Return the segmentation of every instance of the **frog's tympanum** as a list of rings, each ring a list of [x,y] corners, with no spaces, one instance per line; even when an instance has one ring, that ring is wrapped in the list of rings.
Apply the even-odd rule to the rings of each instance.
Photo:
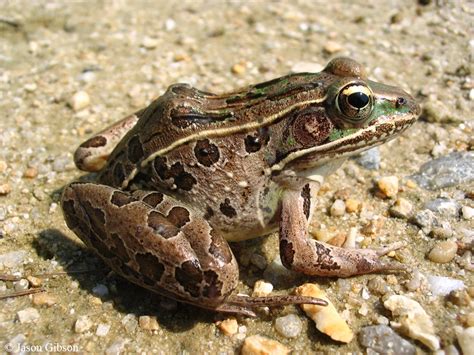
[[[83,143],[75,153],[75,164],[82,170],[99,172],[97,183],[74,182],[65,188],[61,203],[67,225],[117,273],[136,284],[174,299],[217,311],[254,315],[254,307],[302,303],[325,304],[323,300],[295,295],[260,297],[248,297],[232,294],[239,277],[238,265],[228,243],[257,237],[279,230],[280,259],[287,268],[309,275],[346,277],[365,273],[400,270],[403,265],[379,258],[400,245],[395,245],[382,249],[343,249],[309,238],[307,230],[316,193],[324,177],[334,171],[350,156],[390,140],[415,122],[420,110],[413,97],[398,88],[370,81],[360,64],[348,58],[338,58],[331,61],[322,72],[292,74],[227,94],[219,95],[201,91],[184,84],[173,85],[147,107],[109,127]]]

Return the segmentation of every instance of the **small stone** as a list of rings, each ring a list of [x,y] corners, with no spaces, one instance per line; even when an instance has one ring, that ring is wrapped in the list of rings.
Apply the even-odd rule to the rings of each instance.
[[[440,227],[435,227],[431,230],[430,235],[439,239],[447,239],[453,236],[454,234],[453,230],[448,222],[443,222]]]
[[[108,295],[109,293],[109,291],[106,285],[101,284],[97,284],[92,290],[92,291],[96,296],[103,297]]]
[[[254,335],[246,338],[241,349],[241,355],[286,355],[290,353],[291,349],[282,344],[277,341],[258,335]]]
[[[237,320],[233,317],[226,319],[217,323],[217,327],[221,330],[223,334],[227,336],[231,336],[237,333],[238,331],[238,324]]]
[[[81,316],[76,320],[75,324],[74,329],[76,333],[83,333],[87,331],[93,326],[93,322],[90,320],[88,316]]]
[[[25,279],[21,279],[21,280],[16,281],[13,283],[15,291],[23,291],[28,289],[29,288],[29,284],[28,280]]]
[[[43,306],[43,305],[48,307],[52,306],[57,303],[57,300],[55,296],[42,292],[44,293],[40,293],[34,294],[32,298],[32,302],[34,305]]]
[[[368,285],[367,285],[371,293],[379,295],[385,295],[389,290],[389,289],[385,280],[380,276],[375,276],[375,277],[370,280],[369,279]]]
[[[40,315],[37,309],[33,308],[34,307],[30,307],[28,308],[27,308],[17,312],[17,318],[21,324],[29,323],[35,323],[40,319]]]
[[[69,102],[70,107],[76,112],[81,110],[89,106],[90,104],[90,98],[87,92],[83,91],[77,91],[72,97]]]
[[[0,184],[0,196],[4,196],[9,194],[12,190],[11,186],[7,183],[2,183],[4,184]]]
[[[338,233],[335,237],[331,238],[327,243],[337,247],[339,247],[343,246],[346,240],[346,235],[343,233]]]
[[[414,180],[408,179],[406,181],[406,186],[411,189],[415,189],[417,186],[416,182]]]
[[[281,335],[287,338],[295,338],[301,333],[303,324],[301,320],[296,314],[290,314],[285,316],[279,317],[275,320],[275,330]]]
[[[377,182],[377,184],[378,188],[382,194],[384,198],[390,198],[395,197],[398,193],[399,188],[399,184],[398,177],[394,176],[387,176],[380,178]]]
[[[32,287],[39,287],[41,286],[43,281],[41,280],[43,279],[32,276],[28,276],[27,279],[29,283]]]
[[[336,199],[330,208],[330,212],[331,216],[341,216],[345,214],[345,212],[346,206],[344,201],[339,199]]]
[[[315,230],[311,231],[311,233],[314,237],[317,240],[323,242],[327,242],[334,237],[334,234],[329,232],[327,229],[317,229],[319,230]]]
[[[159,329],[159,325],[155,316],[140,316],[138,322],[141,329],[148,330],[157,330]]]
[[[165,30],[169,32],[170,31],[174,30],[176,27],[176,23],[173,19],[169,18],[165,20],[165,22],[164,26]]]
[[[474,349],[474,327],[471,327],[464,329],[456,325],[455,330],[457,339],[460,346],[463,354],[471,354],[473,349]]]
[[[360,201],[355,199],[350,198],[345,201],[346,211],[346,212],[351,213],[359,212],[361,210],[362,204]]]
[[[366,169],[371,170],[379,170],[380,168],[381,157],[380,156],[380,151],[378,147],[376,147],[368,150],[355,157],[354,158],[358,164]]]
[[[383,227],[385,223],[385,219],[381,218],[377,218],[377,219],[370,220],[369,222],[364,225],[361,229],[361,233],[367,236],[373,236],[378,235],[380,231]]]
[[[125,315],[121,322],[122,324],[129,333],[133,333],[136,329],[138,325],[138,322],[136,317],[135,314],[130,313],[130,314]]]
[[[318,330],[330,336],[334,340],[346,343],[349,343],[353,338],[354,334],[345,321],[337,311],[335,307],[329,299],[324,291],[320,289],[317,285],[308,283],[298,287],[295,291],[296,295],[308,296],[322,299],[328,302],[328,306],[322,306],[307,304],[299,305],[305,312],[315,323]]]
[[[394,205],[390,208],[389,213],[390,211],[391,216],[404,219],[408,219],[409,218],[411,214],[413,209],[413,205],[409,201],[405,199],[400,197],[395,201]]]
[[[273,285],[263,280],[259,280],[255,282],[253,290],[252,296],[257,297],[261,297],[269,295],[273,290]]]
[[[456,201],[449,199],[440,198],[427,202],[424,207],[443,216],[448,217],[458,217],[461,206]]]
[[[38,170],[36,168],[32,167],[31,167],[29,168],[28,168],[24,171],[23,176],[25,178],[31,179],[36,178],[38,174]]]
[[[264,270],[267,266],[267,262],[266,258],[263,255],[255,253],[250,257],[250,262],[254,265],[261,270]]]
[[[109,324],[100,323],[97,327],[96,332],[96,336],[103,337],[104,337],[108,334],[111,327]]]
[[[373,326],[367,326],[361,329],[358,335],[358,339],[361,345],[381,354],[392,354],[415,355],[416,353],[416,347],[400,336],[389,327],[386,325],[375,325]]]
[[[147,36],[145,36],[142,41],[141,44],[145,49],[153,49],[157,47],[159,43],[159,41],[158,39]]]
[[[409,337],[418,340],[434,351],[440,348],[439,338],[435,334],[434,326],[431,319],[419,303],[408,297],[400,295],[392,295],[384,302],[384,306],[392,312],[392,316],[398,319],[395,321],[391,321],[392,328],[397,329]]]
[[[453,260],[453,259],[456,254],[458,246],[456,242],[449,240],[445,240],[447,241],[442,241],[437,243],[431,250],[428,255],[428,259],[434,262],[439,263],[447,263]]]
[[[17,268],[23,264],[27,255],[27,252],[23,250],[17,250],[19,251],[14,251],[3,254],[0,254],[0,266],[2,266],[8,268],[13,269]]]
[[[340,52],[343,48],[339,43],[332,41],[328,41],[323,47],[324,51],[329,54],[333,54],[337,52]]]
[[[413,223],[422,229],[425,234],[429,234],[433,228],[439,226],[440,224],[438,220],[432,211],[426,209],[421,211],[417,212],[411,221]]]
[[[430,275],[426,275],[426,279],[430,288],[431,293],[435,296],[446,296],[452,292],[460,290],[466,287],[463,281],[447,277],[438,276]]]
[[[412,292],[417,290],[420,288],[422,280],[422,276],[418,269],[416,269],[412,272],[411,277],[407,283],[405,285],[408,291],[412,291]]]
[[[117,339],[112,342],[112,343],[105,351],[105,355],[118,355],[124,353],[125,348],[126,344],[130,342],[130,340],[128,339]]]
[[[233,65],[231,71],[232,69],[232,73],[239,75],[245,73],[246,69],[245,65],[243,64],[238,63]]]
[[[472,208],[468,206],[464,206],[461,208],[461,212],[463,219],[468,220],[470,220],[474,218],[474,208]]]

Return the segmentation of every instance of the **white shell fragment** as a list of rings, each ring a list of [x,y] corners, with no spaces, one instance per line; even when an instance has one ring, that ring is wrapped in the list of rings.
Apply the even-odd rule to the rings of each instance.
[[[326,300],[328,303],[327,307],[322,306],[307,304],[300,305],[305,312],[315,323],[318,330],[329,336],[334,340],[346,343],[348,343],[353,339],[354,335],[346,322],[339,314],[334,306],[328,298],[325,292],[316,285],[307,283],[297,288],[294,292],[298,295],[315,297]]]
[[[439,339],[435,334],[432,320],[419,303],[405,296],[399,295],[392,295],[384,302],[384,306],[392,312],[392,316],[396,317],[398,321],[391,321],[390,325],[395,329],[397,329],[411,338],[419,341],[434,351],[440,349]]]
[[[428,275],[426,277],[431,291],[434,296],[447,296],[450,292],[464,288],[465,286],[464,281],[447,277]]]

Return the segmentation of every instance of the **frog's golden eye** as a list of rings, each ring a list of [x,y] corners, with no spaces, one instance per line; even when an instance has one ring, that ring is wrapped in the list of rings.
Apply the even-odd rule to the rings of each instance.
[[[371,91],[367,86],[358,84],[349,84],[340,91],[336,99],[338,109],[342,115],[351,120],[356,121],[361,121],[366,119],[371,114],[373,106],[373,95]]]

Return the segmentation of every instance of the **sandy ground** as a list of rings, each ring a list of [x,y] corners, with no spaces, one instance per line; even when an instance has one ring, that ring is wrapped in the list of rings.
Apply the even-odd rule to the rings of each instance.
[[[338,191],[347,191],[384,220],[372,238],[375,245],[402,240],[410,242],[400,256],[422,273],[464,280],[467,288],[450,301],[448,297],[433,297],[422,288],[409,293],[404,284],[412,275],[378,276],[392,293],[408,294],[419,302],[433,320],[435,331],[446,351],[460,350],[454,328],[472,326],[474,316],[470,307],[473,283],[472,271],[463,266],[461,252],[450,262],[443,264],[427,260],[426,255],[439,240],[425,235],[407,220],[388,217],[387,211],[395,199],[380,199],[374,191],[374,181],[381,176],[396,175],[402,183],[399,195],[409,200],[418,212],[426,202],[438,197],[457,199],[461,205],[473,207],[473,183],[432,191],[406,186],[406,177],[416,172],[424,162],[450,152],[472,150],[474,22],[474,3],[467,1],[418,1],[293,1],[289,2],[191,1],[0,1],[0,255],[19,251],[17,262],[1,265],[0,273],[19,276],[38,275],[50,300],[49,305],[27,296],[0,300],[0,345],[17,344],[70,346],[79,351],[186,353],[238,353],[245,336],[260,334],[283,343],[297,353],[312,351],[353,353],[364,349],[356,339],[346,345],[334,342],[319,332],[296,306],[254,319],[238,319],[238,334],[225,337],[215,324],[221,316],[186,305],[174,304],[128,283],[113,274],[66,228],[57,204],[63,186],[82,175],[71,162],[74,148],[96,131],[143,106],[175,82],[186,82],[207,91],[220,92],[277,77],[293,71],[320,70],[332,56],[347,55],[363,63],[372,79],[402,87],[418,97],[426,112],[424,118],[397,140],[381,148],[381,169],[372,172],[350,162],[328,181],[316,213],[318,227],[322,224],[335,233],[347,233],[350,227],[364,228],[359,214],[352,214],[330,219],[327,212]],[[383,295],[360,296],[374,275],[341,280],[299,278],[282,284],[275,292],[286,293],[303,282],[316,281],[325,289],[356,334],[364,326],[394,320],[382,305]],[[238,244],[233,248],[244,267],[239,291],[250,293],[255,280],[264,278],[262,268],[276,256],[277,236]],[[304,324],[298,338],[288,339],[277,333],[273,322],[278,316],[296,313]],[[472,221],[456,216],[445,216],[442,221],[449,222],[457,242],[473,234]],[[31,288],[31,281],[0,281],[0,294]],[[71,108],[72,97],[81,90],[87,93],[90,100],[83,108]],[[157,316],[157,325],[146,326],[139,316]],[[420,353],[431,351],[419,342],[409,340]],[[18,312],[26,309],[32,319],[22,319]],[[97,335],[97,327],[111,327],[107,333]],[[256,253],[266,263],[249,262]],[[359,312],[363,304],[369,312]],[[85,324],[78,329],[78,318]]]

